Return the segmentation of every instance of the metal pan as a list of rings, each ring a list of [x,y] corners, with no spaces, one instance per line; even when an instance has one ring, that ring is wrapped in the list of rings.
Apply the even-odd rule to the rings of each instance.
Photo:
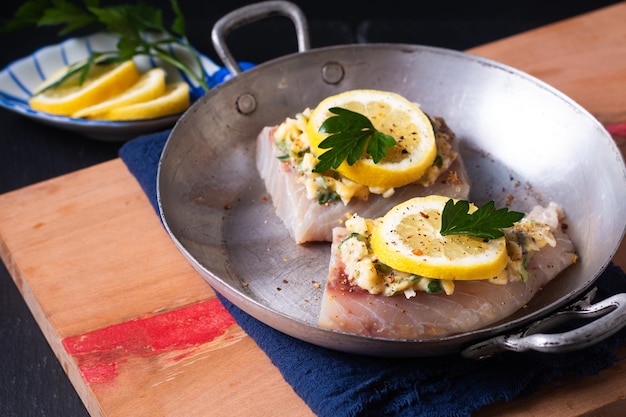
[[[565,351],[596,343],[626,325],[626,294],[618,294],[600,304],[590,305],[589,297],[585,298],[615,253],[626,230],[626,167],[617,146],[601,124],[580,106],[550,86],[522,72],[493,61],[452,50],[416,45],[394,44],[360,44],[309,50],[306,21],[300,10],[292,3],[274,1],[247,6],[220,19],[213,31],[214,42],[226,65],[236,76],[199,99],[179,120],[168,139],[159,164],[157,191],[162,220],[175,245],[215,290],[257,319],[282,332],[311,343],[342,351],[381,356],[427,356],[457,353],[476,358],[504,349],[521,350]],[[548,285],[522,310],[502,322],[477,331],[431,340],[388,340],[326,330],[316,325],[329,257],[329,244],[295,245],[272,208],[254,164],[255,138],[264,125],[274,125],[330,95],[357,87],[395,91],[419,103],[429,114],[443,116],[461,139],[461,151],[473,182],[472,200],[479,203],[494,199],[498,205],[513,196],[511,208],[525,212],[537,203],[558,202],[566,209],[570,232],[581,260]],[[272,60],[242,73],[225,46],[224,37],[237,26],[275,14],[288,15],[295,23],[300,52]],[[560,334],[543,334],[550,323],[574,313],[597,317],[594,323]]]

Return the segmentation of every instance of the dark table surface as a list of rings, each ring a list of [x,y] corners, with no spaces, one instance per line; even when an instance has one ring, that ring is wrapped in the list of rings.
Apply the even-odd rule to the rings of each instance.
[[[413,2],[412,10],[407,10],[407,2],[391,1],[372,3],[357,1],[295,0],[308,18],[312,48],[349,43],[395,42],[428,45],[463,50],[615,3],[607,0],[584,0],[565,2],[528,1],[510,2],[492,0],[469,2],[465,1]],[[87,412],[29,311],[6,268],[0,263],[0,416],[88,416]],[[39,124],[4,109],[0,109],[0,194],[115,158],[122,143],[89,140],[79,135]],[[293,32],[287,21],[269,20],[238,29],[229,36],[228,43],[237,59],[258,63],[295,51],[295,40],[284,34]],[[193,2],[189,0],[178,0],[187,21],[187,34],[193,44],[202,52],[219,63],[210,41],[210,29],[218,18],[249,1]],[[38,48],[61,41],[57,28],[39,28],[3,35],[0,67],[29,54]],[[22,1],[12,0],[3,2],[2,19],[10,19]],[[160,0],[147,2],[163,9],[166,20],[171,17],[169,1]]]

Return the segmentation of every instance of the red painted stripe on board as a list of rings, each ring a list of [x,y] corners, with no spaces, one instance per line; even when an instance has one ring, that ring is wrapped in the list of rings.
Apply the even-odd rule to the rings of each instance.
[[[235,324],[235,320],[216,298],[165,313],[152,316],[139,318],[86,333],[65,338],[62,343],[68,353],[76,358],[83,377],[88,384],[110,381],[117,375],[118,364],[133,356],[147,357],[167,352],[185,349],[207,343],[224,334],[229,327]]]
[[[606,128],[609,132],[611,135],[616,136],[626,137],[626,122],[618,124],[608,125],[607,124]]]

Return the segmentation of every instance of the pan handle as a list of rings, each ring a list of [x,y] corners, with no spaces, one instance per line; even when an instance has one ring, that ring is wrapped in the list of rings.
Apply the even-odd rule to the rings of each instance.
[[[289,1],[268,1],[247,5],[233,11],[220,18],[213,27],[211,36],[214,47],[218,55],[226,67],[231,73],[234,76],[242,72],[241,68],[235,60],[226,45],[226,38],[230,32],[239,27],[272,16],[279,15],[283,15],[290,18],[295,26],[298,44],[298,52],[304,52],[310,49],[310,42],[309,37],[308,24],[303,12],[298,6]]]
[[[594,288],[586,297],[567,308],[532,324],[524,330],[515,334],[498,336],[470,346],[462,351],[462,355],[467,358],[476,359],[485,358],[506,350],[519,352],[530,350],[552,353],[561,353],[581,349],[601,341],[616,333],[626,325],[626,293],[616,294],[597,303],[591,305],[590,300],[596,292]],[[572,317],[593,320],[580,327],[560,333],[543,333],[555,327],[571,321]]]

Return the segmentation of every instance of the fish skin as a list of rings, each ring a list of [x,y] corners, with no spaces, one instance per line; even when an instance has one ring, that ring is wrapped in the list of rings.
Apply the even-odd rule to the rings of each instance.
[[[408,299],[401,293],[391,297],[373,295],[358,287],[351,287],[346,283],[343,264],[336,247],[349,234],[346,228],[338,227],[333,230],[333,238],[328,279],[325,285],[318,325],[324,328],[373,337],[416,340],[434,339],[477,330],[506,318],[527,304],[541,288],[576,260],[573,243],[560,229],[554,232],[557,244],[553,247],[548,245],[533,254],[528,264],[529,277],[528,282],[514,281],[502,286],[482,281],[456,281],[454,294],[448,295],[441,293],[433,294],[417,291],[416,296]]]
[[[288,164],[277,159],[284,153],[275,146],[272,134],[276,127],[264,127],[256,139],[256,166],[275,207],[277,216],[282,220],[297,244],[318,241],[332,241],[332,228],[340,225],[345,218],[346,213],[357,213],[362,217],[372,218],[381,216],[394,206],[413,197],[433,194],[437,194],[459,199],[468,199],[470,187],[469,178],[458,149],[458,144],[452,133],[453,147],[457,152],[457,157],[446,171],[442,172],[436,182],[427,188],[416,183],[395,189],[394,195],[387,198],[372,193],[367,201],[354,198],[346,205],[339,201],[320,206],[317,201],[307,199],[305,187],[296,180],[297,176]]]

